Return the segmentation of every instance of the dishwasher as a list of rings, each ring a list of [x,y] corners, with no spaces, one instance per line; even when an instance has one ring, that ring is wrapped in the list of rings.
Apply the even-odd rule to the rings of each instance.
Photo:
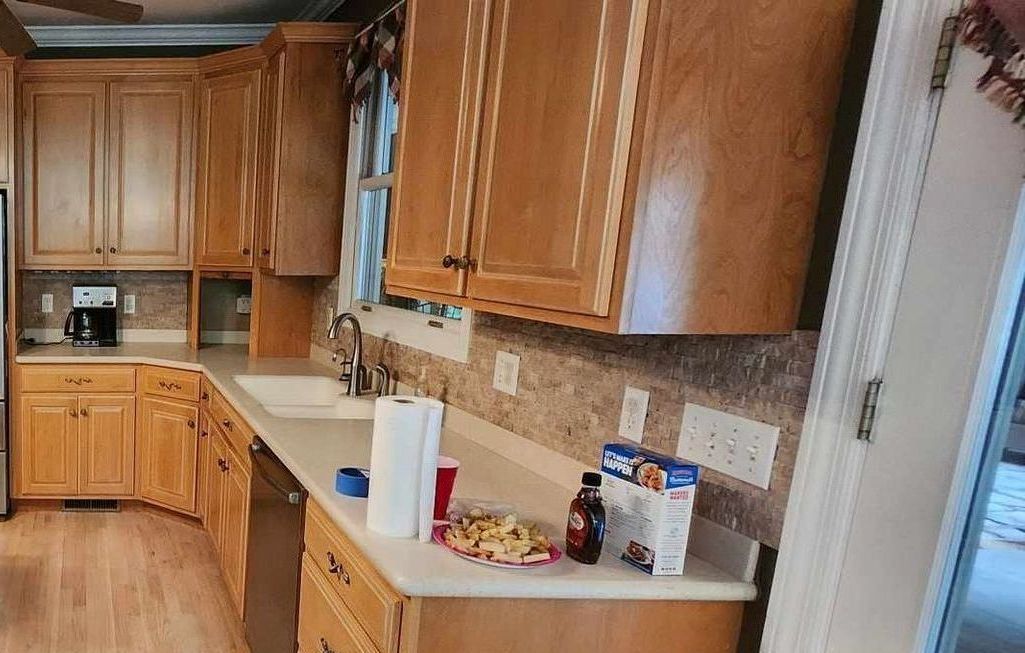
[[[250,446],[252,470],[245,604],[245,634],[251,653],[295,653],[297,649],[297,628],[301,559],[302,553],[306,490],[259,437],[255,437]]]

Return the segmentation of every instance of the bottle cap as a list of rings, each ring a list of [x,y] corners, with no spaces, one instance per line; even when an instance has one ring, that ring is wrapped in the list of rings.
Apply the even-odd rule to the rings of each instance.
[[[595,472],[585,472],[582,476],[582,484],[585,486],[596,487],[600,487],[602,483],[602,478],[600,474]]]

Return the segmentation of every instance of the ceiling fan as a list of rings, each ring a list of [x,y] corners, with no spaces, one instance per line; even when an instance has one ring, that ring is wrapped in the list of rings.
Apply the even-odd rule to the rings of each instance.
[[[104,18],[123,23],[136,23],[141,19],[144,9],[142,5],[116,0],[17,0],[20,2],[44,6]],[[31,36],[7,4],[0,0],[0,47],[9,56],[19,56],[37,47]]]

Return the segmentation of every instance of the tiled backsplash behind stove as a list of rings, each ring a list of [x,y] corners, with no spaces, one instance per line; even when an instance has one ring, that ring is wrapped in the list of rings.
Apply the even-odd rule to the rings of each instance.
[[[365,334],[365,354],[369,364],[385,362],[401,382],[415,385],[421,366],[427,366],[431,394],[490,422],[588,464],[597,465],[602,443],[616,439],[625,384],[651,391],[643,444],[666,453],[675,453],[685,401],[697,403],[782,427],[769,491],[709,470],[704,471],[695,509],[700,515],[778,549],[819,333],[813,330],[775,336],[615,336],[491,315],[475,315],[468,363],[463,364]],[[517,397],[491,389],[495,353],[501,349],[521,356]],[[324,315],[337,299],[337,280],[318,280],[315,316]],[[321,320],[314,320],[313,344],[333,349],[325,337]]]

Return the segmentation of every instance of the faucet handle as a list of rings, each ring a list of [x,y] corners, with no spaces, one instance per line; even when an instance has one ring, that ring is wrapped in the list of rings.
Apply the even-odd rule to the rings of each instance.
[[[370,391],[376,394],[380,397],[387,395],[390,391],[391,381],[391,374],[389,368],[383,364],[377,364],[371,371],[371,382]],[[378,377],[379,381],[375,388],[373,384],[373,377]]]

